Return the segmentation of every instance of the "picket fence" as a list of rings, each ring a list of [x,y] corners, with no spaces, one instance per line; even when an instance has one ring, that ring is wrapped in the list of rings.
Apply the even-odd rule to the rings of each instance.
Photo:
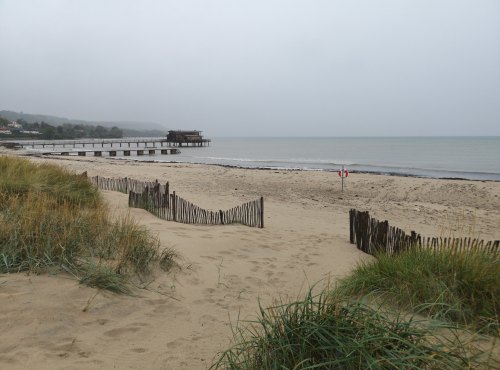
[[[89,181],[98,188],[102,190],[118,191],[126,194],[130,191],[137,192],[143,192],[147,188],[152,189],[159,186],[159,191],[165,192],[168,185],[168,181],[166,185],[160,184],[157,180],[153,182],[149,181],[143,181],[131,179],[126,177],[124,178],[108,178],[100,176],[96,176],[92,177],[88,177]]]
[[[446,237],[424,237],[414,231],[409,234],[398,228],[389,225],[388,221],[380,221],[371,217],[369,213],[351,209],[349,213],[350,225],[350,243],[356,244],[357,248],[368,254],[375,255],[376,253],[383,252],[390,254],[396,254],[414,248],[430,248],[436,250],[464,251],[467,250],[482,250],[497,255],[500,249],[500,240],[486,242],[480,239],[467,237],[462,238]]]
[[[264,228],[264,201],[263,196],[259,199],[245,203],[227,210],[220,210],[216,211],[204,209],[176,195],[175,191],[170,194],[169,183],[161,184],[157,180],[153,182],[141,181],[128,178],[108,178],[98,176],[88,177],[89,181],[98,188],[102,190],[118,191],[129,195],[129,207],[145,209],[159,218],[166,220],[189,224],[222,225],[235,223],[239,223],[247,226]]]
[[[264,228],[263,214],[264,208],[263,198],[240,205],[227,210],[214,211],[203,209],[184,199],[178,196],[174,192],[170,194],[158,191],[146,189],[143,193],[129,192],[129,206],[131,207],[144,209],[162,219],[183,223],[192,224],[221,225],[239,223],[247,226]]]

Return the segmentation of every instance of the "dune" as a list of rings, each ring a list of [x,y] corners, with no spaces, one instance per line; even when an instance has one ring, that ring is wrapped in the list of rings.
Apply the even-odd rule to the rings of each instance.
[[[267,306],[279,299],[286,301],[302,296],[310,286],[332,284],[350,272],[357,262],[372,258],[349,244],[348,212],[350,208],[369,211],[376,218],[389,220],[392,225],[419,232],[427,236],[472,235],[488,240],[500,239],[500,182],[430,179],[360,174],[350,174],[343,193],[337,173],[272,170],[255,170],[191,164],[147,163],[99,158],[31,158],[35,162],[45,161],[58,164],[78,173],[87,171],[89,175],[168,181],[178,195],[204,208],[225,209],[262,196],[265,200],[265,229],[235,225],[211,226],[188,225],[160,220],[144,210],[127,208],[127,195],[104,190],[103,195],[115,215],[128,214],[158,235],[163,247],[177,250],[179,266],[168,273],[156,273],[155,279],[134,290],[135,296],[122,296],[81,286],[71,276],[61,273],[54,275],[0,274],[1,318],[0,369],[95,369],[99,368],[138,369],[207,369],[217,354],[229,345],[233,326],[256,317],[260,305]]]

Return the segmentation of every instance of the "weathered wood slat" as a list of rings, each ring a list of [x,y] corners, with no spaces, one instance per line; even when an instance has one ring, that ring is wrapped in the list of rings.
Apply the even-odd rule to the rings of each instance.
[[[145,182],[127,178],[107,178],[96,176],[94,177],[87,177],[91,183],[100,189],[123,192],[129,194],[129,206],[131,207],[144,209],[162,219],[193,224],[206,224],[217,225],[237,223],[253,227],[264,228],[264,201],[263,197],[255,201],[245,203],[239,206],[223,211],[216,212],[203,209],[175,195],[175,191],[170,195],[170,187],[168,182],[164,185],[155,180],[154,182]],[[361,240],[359,236],[357,239]]]
[[[412,230],[410,234],[407,234],[401,229],[390,226],[387,221],[379,221],[369,216],[369,213],[351,209],[349,212],[349,239],[351,243],[356,245],[359,250],[374,255],[381,251],[391,254],[395,254],[415,248],[424,248],[431,249],[436,251],[445,250],[453,252],[471,250],[479,250],[492,253],[496,255],[499,251],[500,245],[500,240],[486,242],[476,238],[428,237],[426,238]]]

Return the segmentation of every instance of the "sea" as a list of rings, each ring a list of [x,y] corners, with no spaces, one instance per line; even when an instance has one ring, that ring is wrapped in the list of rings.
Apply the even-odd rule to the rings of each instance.
[[[182,147],[179,155],[157,155],[153,158],[146,156],[125,158],[130,159],[164,162],[181,162],[210,164],[246,168],[277,169],[315,171],[338,171],[344,166],[349,172],[370,173],[406,176],[500,181],[500,137],[349,137],[336,138],[332,137],[309,138],[212,138],[210,146],[200,147]]]

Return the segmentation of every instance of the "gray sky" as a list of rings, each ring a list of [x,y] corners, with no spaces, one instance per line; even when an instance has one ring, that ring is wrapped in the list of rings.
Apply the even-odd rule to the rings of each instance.
[[[88,0],[0,0],[0,109],[55,115],[88,120],[126,120],[158,122],[168,128],[201,129],[208,136],[333,136],[438,135],[500,135],[500,1],[496,0],[343,0],[178,0],[174,1]]]

